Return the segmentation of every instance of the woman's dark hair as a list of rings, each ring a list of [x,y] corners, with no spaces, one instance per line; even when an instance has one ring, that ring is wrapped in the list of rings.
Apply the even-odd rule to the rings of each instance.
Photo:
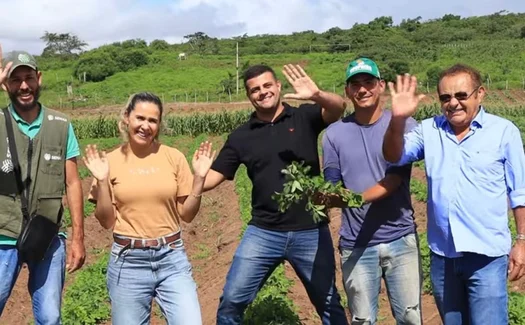
[[[152,93],[148,92],[142,92],[131,95],[127,103],[122,112],[120,121],[119,122],[119,129],[124,140],[127,141],[127,126],[124,122],[126,117],[135,109],[137,104],[142,102],[155,104],[159,110],[159,129],[155,139],[158,139],[161,129],[162,122],[163,108],[162,102],[159,97]]]

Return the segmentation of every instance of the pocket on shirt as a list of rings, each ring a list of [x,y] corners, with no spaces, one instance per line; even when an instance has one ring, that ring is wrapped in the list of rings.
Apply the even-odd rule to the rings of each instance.
[[[475,176],[485,179],[495,180],[504,175],[504,171],[503,160],[501,156],[498,152],[492,151],[479,151],[472,153],[467,153],[466,166],[469,170],[473,171]]]
[[[42,149],[40,161],[40,169],[44,174],[59,175],[63,174],[65,166],[63,154],[63,148],[60,146],[44,146]]]

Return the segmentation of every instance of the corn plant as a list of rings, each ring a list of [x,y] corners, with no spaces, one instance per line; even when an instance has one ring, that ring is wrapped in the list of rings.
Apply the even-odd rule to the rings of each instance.
[[[217,113],[199,113],[188,115],[169,115],[164,119],[160,134],[171,136],[185,135],[192,136],[196,136],[202,134],[217,135],[230,132],[247,121],[252,111],[250,110],[242,111],[224,111]],[[118,119],[114,117],[108,117],[101,115],[97,118],[86,118],[74,119],[72,122],[75,133],[78,139],[82,139],[91,138],[95,139],[100,138],[108,138],[119,137],[120,133],[118,127]]]

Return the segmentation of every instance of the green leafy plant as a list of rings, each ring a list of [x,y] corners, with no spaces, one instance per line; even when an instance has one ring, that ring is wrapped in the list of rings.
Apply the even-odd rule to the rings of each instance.
[[[430,249],[428,245],[427,237],[427,233],[426,232],[418,234],[419,240],[419,246],[420,252],[423,283],[423,293],[428,294],[433,294],[433,290],[430,277]]]
[[[410,182],[410,189],[411,193],[415,195],[416,200],[420,201],[421,202],[426,202],[428,197],[427,190],[427,185],[419,180],[415,178],[412,178]]]
[[[65,292],[62,310],[62,321],[66,324],[86,324],[84,325],[99,324],[110,319],[111,311],[109,301],[109,296],[106,285],[106,274],[109,257],[109,253],[105,251],[100,251],[94,264],[88,265],[75,274],[74,282],[69,286]]]
[[[509,295],[508,309],[509,323],[512,325],[525,324],[525,297],[522,293],[516,292],[510,292]]]
[[[310,171],[312,167],[305,165],[304,161],[300,162],[294,161],[280,172],[286,175],[286,182],[281,193],[277,192],[271,197],[278,202],[280,211],[284,212],[293,204],[305,199],[307,200],[306,207],[306,211],[311,211],[315,222],[319,222],[327,218],[326,211],[327,207],[326,204],[318,204],[326,201],[326,198],[334,197],[338,197],[349,207],[358,207],[362,206],[364,202],[361,195],[350,191],[343,187],[341,182],[334,184],[324,180],[323,176],[311,176]]]

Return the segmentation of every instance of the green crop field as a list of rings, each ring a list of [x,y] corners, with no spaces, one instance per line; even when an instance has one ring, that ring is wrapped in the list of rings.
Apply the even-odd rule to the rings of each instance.
[[[95,324],[109,319],[108,299],[104,281],[105,271],[104,263],[107,263],[107,251],[99,256],[100,260],[80,271],[75,280],[65,291],[64,321],[77,324]],[[168,120],[167,124],[177,131],[166,128],[161,140],[165,144],[174,146],[189,156],[201,141],[212,138],[221,145],[227,133],[247,119],[247,111],[218,114],[203,114],[174,117],[174,121]],[[297,314],[297,308],[287,294],[293,282],[285,274],[282,269],[278,269],[268,282],[247,314],[247,318],[254,321],[254,324],[264,323],[283,324],[300,324]],[[120,140],[116,137],[116,122],[112,119],[90,119],[80,118],[73,121],[83,148],[88,143],[95,144],[106,151],[117,146]],[[241,219],[245,225],[250,218],[250,208],[251,186],[244,168],[241,168],[236,177],[235,186],[241,210]],[[512,290],[509,313],[512,324],[520,324],[525,317],[520,306],[525,305],[525,297],[520,290]],[[431,295],[432,291],[429,278],[429,252],[426,242],[426,232],[419,232],[424,280],[424,295]],[[492,111],[511,120],[521,129],[525,129],[525,108],[506,107],[501,106]],[[415,201],[426,202],[426,180],[412,178],[411,191]],[[427,106],[420,109],[415,117],[419,120],[440,113],[436,106]],[[210,252],[201,247],[201,254],[199,258],[205,258]],[[93,208],[87,204],[85,215],[93,214]],[[509,218],[511,229],[515,231],[514,220]],[[413,168],[423,168],[424,163],[419,163]],[[216,123],[220,117],[227,124]],[[87,289],[90,294],[85,294]],[[85,311],[94,310],[90,313]]]
[[[484,104],[489,112],[509,119],[517,125],[525,139],[525,14],[496,14],[488,16],[464,18],[452,15],[429,21],[409,18],[394,26],[390,17],[379,17],[366,24],[357,24],[349,30],[333,28],[323,33],[307,31],[290,35],[263,35],[216,39],[197,33],[190,35],[191,44],[169,44],[161,39],[148,43],[138,39],[105,45],[73,56],[43,55],[37,57],[43,72],[42,103],[70,114],[82,149],[88,144],[96,144],[104,150],[111,150],[120,144],[117,112],[122,108],[131,94],[140,91],[152,91],[161,97],[169,109],[163,121],[161,141],[180,150],[189,158],[202,140],[211,139],[216,149],[221,148],[229,132],[247,120],[252,110],[246,100],[241,79],[239,95],[236,86],[235,45],[239,43],[240,73],[250,65],[263,62],[273,67],[282,81],[285,93],[291,91],[281,72],[282,65],[290,63],[300,64],[320,87],[344,95],[344,71],[348,62],[358,56],[366,55],[377,61],[386,80],[393,80],[396,74],[408,72],[416,75],[420,83],[419,92],[428,94],[414,117],[419,120],[440,114],[436,93],[437,76],[442,69],[459,62],[471,64],[481,72],[488,94]],[[110,322],[109,298],[105,286],[105,274],[109,251],[96,241],[86,249],[92,258],[83,269],[67,278],[62,315],[64,324],[105,324]],[[297,296],[309,301],[305,293],[294,291],[294,281],[284,266],[279,266],[245,314],[249,324],[301,324],[305,318],[315,323],[320,321],[296,304]],[[199,224],[206,224],[208,228],[193,230],[198,233],[218,231],[222,234],[228,229],[216,229],[217,223],[224,219],[235,219],[243,225],[230,241],[235,247],[251,215],[251,184],[244,168],[240,168],[231,189],[220,188],[220,195],[232,194],[237,200],[223,204],[237,207],[228,215],[222,215],[224,207],[216,201],[207,202],[206,213],[198,216]],[[211,281],[225,278],[227,269],[216,269],[213,260],[220,253],[222,235],[212,238],[216,244],[204,244],[205,235],[202,242],[186,242],[194,254],[190,257],[199,277]],[[509,304],[510,325],[525,324],[525,291],[521,285],[509,284],[510,297]],[[429,252],[426,242],[425,208],[416,217],[419,231],[424,281],[424,297],[431,298],[432,290],[429,279]],[[427,199],[426,178],[412,178],[411,188],[413,203],[423,206]],[[80,174],[84,183],[89,184],[93,178],[80,161]],[[391,319],[387,303],[381,303],[380,321]],[[88,229],[86,236],[99,236],[103,229],[97,225]],[[86,217],[93,218],[94,206],[86,201],[84,213]],[[212,314],[216,305],[205,305],[202,309]],[[177,59],[180,52],[188,53],[186,61]],[[209,283],[198,283],[199,295]],[[413,168],[424,170],[424,162],[419,162]],[[66,92],[69,83],[74,91],[71,95]],[[511,229],[515,231],[514,220],[509,218]],[[70,217],[67,211],[65,219],[69,225]],[[345,305],[348,298],[341,292]],[[424,317],[431,311],[423,309]],[[154,309],[158,321],[159,311]]]

